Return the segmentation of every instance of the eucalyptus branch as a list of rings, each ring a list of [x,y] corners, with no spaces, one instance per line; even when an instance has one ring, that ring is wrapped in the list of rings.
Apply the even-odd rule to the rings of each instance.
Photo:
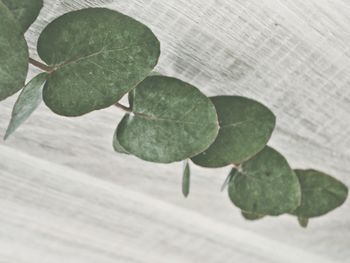
[[[113,105],[128,113],[137,108],[142,109],[142,113],[136,113],[144,118],[123,118],[118,125],[113,137],[113,147],[116,152],[133,155],[144,160],[157,163],[169,163],[186,160],[183,172],[182,191],[186,198],[190,191],[190,169],[188,160],[199,166],[210,168],[217,168],[231,166],[231,171],[224,183],[221,190],[227,189],[231,202],[241,210],[244,218],[248,220],[256,220],[266,215],[277,216],[283,214],[292,214],[297,217],[301,226],[306,227],[309,218],[323,215],[343,204],[347,198],[348,190],[345,184],[330,176],[315,170],[292,170],[284,156],[267,145],[276,124],[276,117],[269,108],[257,101],[240,96],[217,96],[209,98],[194,86],[179,79],[164,76],[151,70],[156,67],[161,52],[159,40],[147,26],[116,11],[103,8],[90,8],[74,11],[60,17],[46,26],[39,36],[37,52],[41,59],[53,58],[57,61],[69,61],[53,67],[28,57],[28,46],[22,33],[27,30],[37,17],[43,4],[43,0],[19,1],[0,1],[0,72],[5,72],[4,77],[0,79],[0,102],[22,89],[15,104],[5,138],[15,131],[33,112],[44,98],[45,105],[55,113],[67,117],[76,117]],[[36,76],[23,87],[27,76],[28,62],[44,72]],[[116,101],[132,90],[133,107],[123,105]],[[53,79],[46,76],[56,70],[61,71]]]

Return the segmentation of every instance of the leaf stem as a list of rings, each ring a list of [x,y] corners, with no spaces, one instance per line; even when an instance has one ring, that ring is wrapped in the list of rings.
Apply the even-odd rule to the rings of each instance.
[[[52,69],[51,67],[44,64],[32,58],[29,58],[29,63],[44,71],[51,73],[53,71],[53,67]]]
[[[240,167],[240,164],[232,163],[233,167],[238,168]]]
[[[117,103],[114,104],[115,106],[127,112],[132,112],[132,110],[128,107],[117,102]]]

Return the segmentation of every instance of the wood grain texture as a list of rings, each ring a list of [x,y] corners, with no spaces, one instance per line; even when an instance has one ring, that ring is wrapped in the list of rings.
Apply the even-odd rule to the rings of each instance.
[[[0,251],[1,258],[11,262],[165,262],[200,262],[222,262],[228,258],[245,262],[295,262],[301,259],[311,262],[332,262],[322,257],[299,248],[280,243],[269,238],[235,226],[222,223],[197,213],[126,188],[78,172],[72,169],[36,158],[5,146],[0,146],[0,157],[7,162],[1,164],[2,174],[1,181],[1,224],[7,226],[1,230],[0,246],[7,249]],[[21,161],[21,168],[17,165],[19,157]]]
[[[221,262],[225,260],[247,262],[349,262],[350,226],[349,201],[329,215],[311,220],[307,229],[301,229],[294,217],[268,218],[252,223],[243,220],[238,209],[233,207],[225,194],[219,192],[220,187],[230,169],[203,169],[191,166],[191,195],[185,200],[181,194],[181,164],[164,165],[147,163],[130,156],[114,154],[111,143],[114,130],[123,113],[113,107],[78,118],[65,118],[54,115],[43,105],[7,142],[0,145],[0,222],[0,263],[65,262]],[[150,26],[162,43],[162,53],[158,71],[184,80],[199,87],[207,95],[229,94],[249,96],[271,107],[277,116],[277,129],[270,144],[285,155],[293,168],[314,168],[331,174],[350,185],[350,96],[349,81],[350,4],[346,1],[316,0],[265,0],[261,1],[229,0],[214,0],[210,1],[188,0],[151,1],[143,0],[91,0],[87,1],[65,0],[50,0],[45,2],[42,14],[26,35],[33,57],[37,58],[34,48],[39,33],[47,23],[64,12],[88,6],[102,6],[112,8],[131,16]],[[15,98],[11,98],[0,103],[0,130],[4,134]],[[39,71],[31,68],[30,77]]]

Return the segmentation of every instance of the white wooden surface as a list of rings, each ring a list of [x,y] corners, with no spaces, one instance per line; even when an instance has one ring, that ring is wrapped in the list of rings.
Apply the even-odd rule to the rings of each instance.
[[[54,115],[43,105],[7,142],[0,143],[0,263],[111,262],[235,262],[350,262],[350,224],[349,201],[329,215],[311,221],[308,230],[300,229],[293,217],[267,218],[253,223],[244,221],[236,208],[231,205],[225,193],[220,193],[219,189],[229,169],[202,169],[193,166],[191,195],[186,201],[181,195],[181,164],[163,165],[144,162],[132,157],[113,153],[111,140],[114,129],[123,113],[113,107],[78,118],[64,118]],[[48,22],[66,11],[89,6],[104,6],[121,11],[145,23],[152,28],[162,42],[162,54],[158,70],[162,73],[182,78],[197,86],[207,94],[239,94],[252,97],[270,106],[277,115],[278,126],[270,144],[283,153],[293,167],[304,168],[313,167],[332,174],[350,186],[350,62],[348,46],[350,42],[350,2],[338,0],[285,0],[277,1],[216,0],[211,1],[189,0],[108,0],[75,1],[71,0],[48,0],[38,20],[26,35],[30,44],[32,56],[36,56],[33,47],[40,31]],[[0,132],[4,134],[15,97],[0,103]],[[31,68],[30,77],[37,71]]]

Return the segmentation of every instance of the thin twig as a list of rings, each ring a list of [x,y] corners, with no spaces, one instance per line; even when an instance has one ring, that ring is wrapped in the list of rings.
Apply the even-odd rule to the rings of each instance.
[[[49,73],[53,71],[53,68],[50,67],[32,58],[29,58],[29,63],[39,68],[44,71],[49,72]]]

